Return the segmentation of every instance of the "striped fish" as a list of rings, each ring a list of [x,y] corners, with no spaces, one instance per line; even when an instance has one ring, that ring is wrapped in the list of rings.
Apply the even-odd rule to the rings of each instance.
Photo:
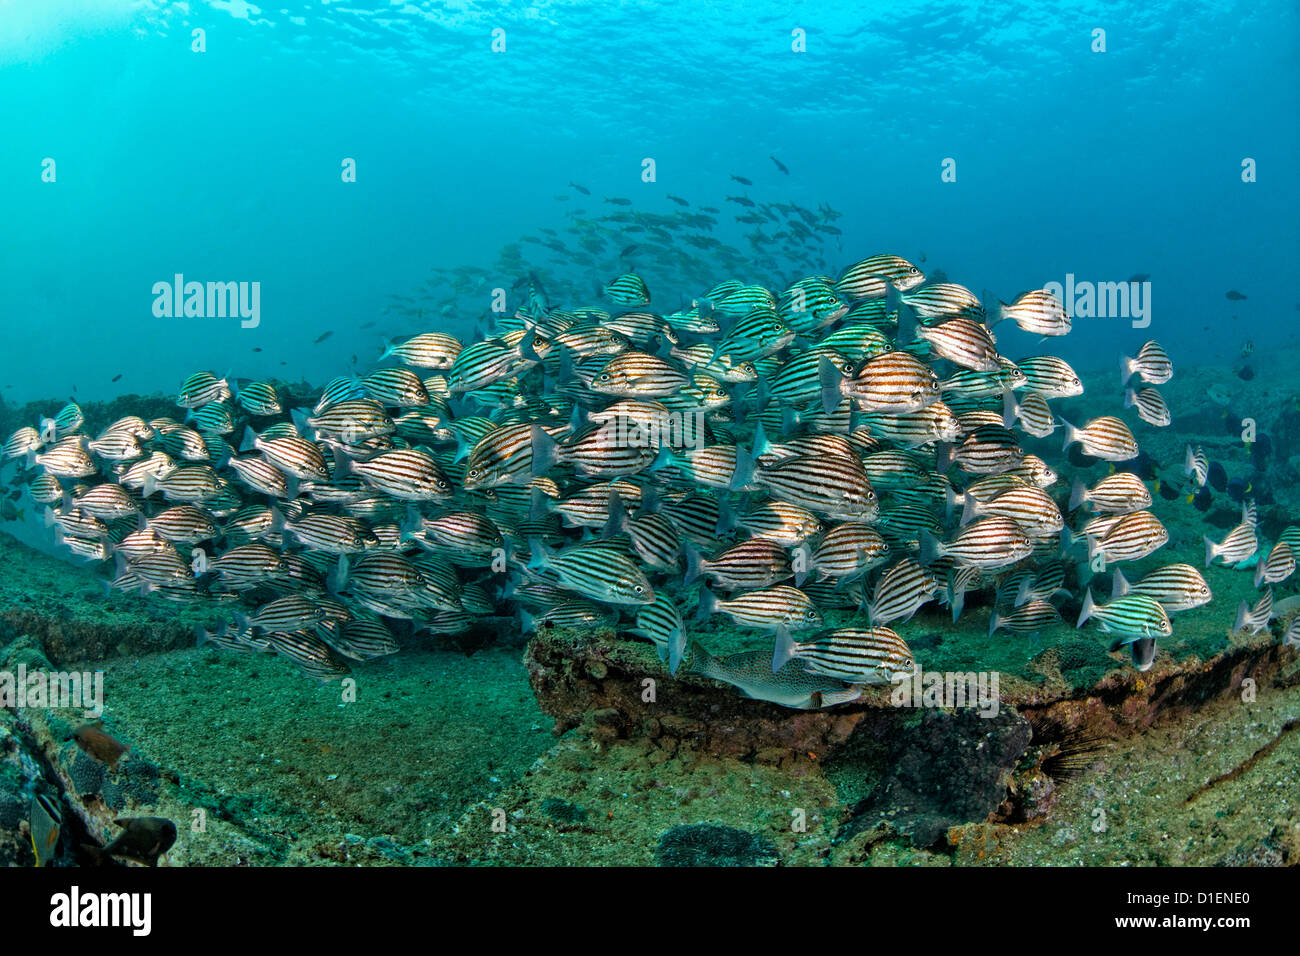
[[[1130,593],[1143,594],[1155,599],[1170,613],[1194,608],[1208,603],[1212,597],[1211,590],[1198,570],[1189,564],[1169,564],[1149,573],[1135,584],[1129,584],[1118,568],[1114,573],[1113,596],[1120,597]]]
[[[1076,628],[1091,620],[1096,620],[1103,632],[1116,634],[1130,638],[1156,638],[1169,635],[1172,631],[1171,623],[1165,610],[1155,598],[1145,594],[1129,594],[1112,600],[1104,605],[1098,605],[1093,601],[1091,589],[1087,590]]]
[[[1258,541],[1254,525],[1243,523],[1231,530],[1222,542],[1215,543],[1207,535],[1203,538],[1205,545],[1205,567],[1210,567],[1216,559],[1222,559],[1227,566],[1238,566],[1254,555],[1258,547]]]
[[[961,437],[957,418],[946,403],[937,400],[924,408],[899,414],[867,414],[863,419],[872,436],[909,447],[917,447],[939,441],[953,443]]]
[[[1026,292],[1009,305],[999,301],[993,319],[994,323],[1010,318],[1022,329],[1033,334],[1043,336],[1058,336],[1068,334],[1071,329],[1071,319],[1058,298],[1049,291],[1041,289]]]
[[[690,380],[685,372],[662,358],[644,352],[630,351],[613,356],[591,382],[591,388],[597,392],[629,398],[642,399],[659,398],[672,395],[686,386]]]
[[[361,381],[362,386],[369,397],[385,406],[406,407],[418,407],[428,405],[430,397],[419,375],[406,368],[401,367],[382,368],[364,377]]]
[[[859,522],[843,522],[831,528],[820,540],[808,559],[809,567],[817,571],[818,576],[849,580],[860,576],[890,557],[889,546],[877,531],[869,525]],[[802,575],[797,575],[797,583],[802,584]]]
[[[65,478],[87,477],[96,473],[98,468],[83,446],[81,438],[69,438],[49,448],[42,454],[34,454],[31,459],[48,474]]]
[[[328,620],[316,629],[316,633],[338,653],[355,660],[366,661],[396,653],[402,648],[397,640],[383,623],[362,619],[352,620]]]
[[[878,512],[878,500],[862,464],[856,460],[837,457],[818,458],[798,455],[780,459],[769,465],[755,464],[743,448],[738,450],[738,460],[733,487],[743,487],[752,481],[772,492],[775,497],[817,513],[833,517],[872,519]]]
[[[920,409],[940,399],[939,383],[934,371],[910,354],[903,352],[888,352],[867,361],[852,378],[846,377],[828,360],[821,364],[823,409],[828,413],[838,407],[842,397],[849,397],[863,411],[881,411],[898,414]]]
[[[287,480],[285,474],[269,462],[260,458],[245,458],[231,457],[226,464],[231,468],[243,483],[254,490],[273,497],[282,498],[290,497]]]
[[[1202,449],[1198,446],[1193,450],[1192,445],[1187,445],[1184,469],[1184,474],[1193,477],[1196,487],[1204,487],[1208,479],[1209,467],[1209,461]]]
[[[1006,405],[1002,424],[1009,428],[1015,423],[1030,436],[1041,438],[1049,435],[1059,427],[1046,400],[1040,393],[1030,391],[1017,401],[1010,392],[1006,393]]]
[[[890,286],[904,293],[925,283],[925,276],[916,266],[901,257],[890,255],[875,255],[862,260],[846,268],[833,285],[834,292],[849,303],[862,299],[885,297]]]
[[[892,629],[882,626],[867,628],[836,628],[818,632],[805,641],[796,642],[787,628],[778,628],[772,663],[773,673],[778,673],[790,660],[799,659],[813,672],[855,684],[892,683],[912,674],[916,667],[912,653],[903,639]]]
[[[180,386],[176,404],[186,409],[195,409],[212,402],[222,402],[232,397],[228,384],[224,379],[219,379],[210,372],[204,371],[195,373],[187,378]]]
[[[1128,472],[1117,472],[1098,482],[1092,489],[1088,489],[1081,480],[1076,478],[1071,494],[1068,509],[1072,511],[1087,504],[1099,513],[1126,514],[1145,509],[1153,502],[1150,492],[1138,476]]]
[[[941,467],[950,459],[964,472],[971,474],[996,474],[1009,470],[1024,458],[1024,454],[1013,433],[1003,426],[999,420],[997,424],[987,424],[978,426],[964,439],[941,457],[939,461]]]
[[[1244,600],[1240,603],[1235,623],[1233,629],[1234,633],[1246,630],[1252,635],[1267,631],[1269,622],[1272,618],[1274,600],[1272,588],[1268,588],[1255,604],[1251,606]]]
[[[259,542],[233,547],[220,555],[208,565],[208,569],[218,574],[226,585],[238,587],[262,583],[288,570],[288,566],[279,552]]]
[[[350,667],[333,653],[328,644],[312,634],[297,632],[280,632],[268,634],[265,639],[268,647],[279,655],[293,662],[306,674],[324,682],[342,678],[351,672]]]
[[[360,522],[354,518],[323,513],[306,515],[294,522],[284,522],[283,531],[293,536],[303,547],[335,554],[348,554],[363,551],[371,541]]]
[[[998,630],[1003,628],[1020,633],[1036,633],[1061,621],[1061,615],[1053,605],[1043,600],[1031,599],[1011,612],[1004,614],[995,610],[990,617],[989,638]]]
[[[559,553],[550,552],[538,541],[532,541],[528,568],[547,571],[554,576],[561,587],[598,602],[620,605],[639,605],[652,603],[656,596],[647,578],[625,551],[602,543],[578,545]]]
[[[380,357],[380,362],[391,357],[411,367],[444,371],[451,369],[463,346],[457,338],[446,333],[438,332],[431,332],[416,335],[402,341],[396,341],[387,345]]]
[[[953,362],[965,368],[982,372],[997,372],[1001,368],[993,336],[982,324],[970,318],[958,317],[930,326],[918,326],[915,330],[916,337],[929,343],[932,352],[939,357]]]
[[[699,577],[707,577],[716,585],[728,590],[750,590],[763,588],[790,577],[792,573],[790,562],[783,548],[774,542],[764,538],[751,538],[731,546],[709,559],[704,559],[694,548],[686,547],[687,569],[684,583],[688,585]]]
[[[337,460],[343,468],[335,467],[340,474],[356,473],[368,486],[395,498],[406,501],[429,501],[449,498],[453,492],[452,485],[434,459],[426,453],[411,449],[404,449],[379,454],[364,460],[352,460],[341,457]]]
[[[1084,387],[1077,373],[1062,359],[1052,356],[1032,356],[1020,360],[1017,364],[1025,379],[1025,387],[1040,394],[1046,399],[1071,397],[1083,394]]]
[[[242,450],[256,449],[272,464],[296,478],[329,481],[330,473],[320,448],[312,442],[302,438],[287,436],[275,438],[266,438],[255,433],[249,428],[246,432]],[[170,483],[170,476],[165,481]]]
[[[1156,389],[1148,387],[1137,391],[1130,389],[1126,390],[1125,397],[1125,408],[1136,407],[1139,417],[1145,422],[1160,428],[1170,425],[1172,421],[1172,415],[1162,396]]]
[[[193,503],[212,501],[226,489],[226,481],[208,465],[178,467],[157,478],[153,473],[145,473],[141,491],[145,497],[151,497],[155,491],[161,491],[166,500]]]
[[[535,334],[530,332],[514,347],[497,340],[490,339],[467,346],[458,354],[447,376],[447,389],[454,395],[481,389],[525,371],[540,360],[534,348]]]
[[[602,294],[613,301],[626,306],[638,306],[648,304],[651,300],[650,292],[644,280],[633,272],[618,276],[608,283],[602,290]]]
[[[1284,581],[1292,575],[1296,568],[1296,561],[1291,547],[1285,542],[1278,542],[1269,553],[1266,559],[1258,563],[1255,581],[1256,589],[1266,584],[1270,585]]]
[[[755,537],[766,538],[786,547],[797,546],[821,529],[821,523],[812,512],[805,508],[782,501],[768,500],[755,505],[733,519],[734,525],[743,529]]]
[[[934,574],[909,558],[905,558],[885,572],[877,583],[868,611],[871,623],[878,626],[898,620],[906,621],[912,617],[919,608],[932,599],[940,585]]]
[[[1169,541],[1168,532],[1159,520],[1151,512],[1139,511],[1120,517],[1102,537],[1089,539],[1088,556],[1090,561],[1100,554],[1107,563],[1136,560],[1148,556]]]
[[[314,431],[317,435],[336,438],[347,444],[359,444],[370,439],[393,434],[396,429],[394,421],[389,417],[380,403],[370,398],[349,398],[331,404],[327,409],[312,417],[303,417],[301,422],[308,427],[299,429],[305,433]]]
[[[1005,517],[995,515],[977,520],[961,529],[953,540],[945,543],[928,531],[922,531],[920,538],[920,564],[929,566],[942,557],[950,558],[960,567],[973,566],[987,568],[994,568],[1012,564],[1028,556],[1033,551],[1033,542],[1015,521]]]
[[[790,631],[817,627],[823,622],[821,614],[803,591],[788,585],[779,585],[771,588],[745,592],[727,600],[720,599],[707,588],[703,589],[700,601],[701,616],[723,613],[741,626],[772,630],[784,627]]]
[[[908,305],[919,318],[926,319],[938,319],[950,317],[963,317],[983,322],[986,310],[978,298],[966,287],[953,283],[933,283],[915,288],[898,296],[900,300]]]
[[[671,597],[664,593],[659,593],[653,603],[638,608],[634,627],[626,633],[654,642],[661,660],[668,660],[670,673],[675,674],[684,654],[686,642],[686,631],[679,610]]]
[[[143,452],[137,437],[129,431],[107,431],[98,438],[86,443],[86,449],[103,459],[116,462],[132,461],[142,456]]]
[[[982,502],[969,494],[965,496],[961,524],[968,524],[979,516],[994,515],[1012,519],[1032,538],[1058,534],[1064,525],[1063,518],[1054,500],[1042,490],[1032,486],[1022,485],[1002,492]]]
[[[534,443],[538,442],[547,448],[551,447],[550,435],[543,429],[528,422],[500,427],[487,433],[474,446],[468,457],[463,485],[468,490],[492,488],[504,484],[525,484],[542,472],[534,467]]]
[[[1137,374],[1144,383],[1155,385],[1164,384],[1172,378],[1173,372],[1172,363],[1164,349],[1155,340],[1145,342],[1135,357],[1121,356],[1120,360],[1121,378],[1121,385],[1125,385],[1133,375]]]
[[[1111,416],[1104,416],[1093,419],[1082,430],[1062,420],[1065,433],[1064,449],[1077,442],[1085,454],[1112,462],[1125,461],[1136,457],[1140,450],[1131,432],[1121,419]]]
[[[0,453],[0,460],[8,461],[15,458],[24,457],[42,448],[43,444],[42,438],[36,428],[29,426],[25,426],[18,429],[7,438]]]
[[[251,615],[235,614],[235,619],[242,631],[258,630],[263,631],[296,631],[310,628],[328,619],[326,611],[316,601],[300,595],[289,595],[269,602],[261,606]]]

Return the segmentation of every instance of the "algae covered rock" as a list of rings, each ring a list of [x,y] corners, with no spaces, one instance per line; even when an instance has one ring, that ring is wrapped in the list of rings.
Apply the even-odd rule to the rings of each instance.
[[[765,837],[732,827],[714,824],[693,824],[673,827],[662,835],[655,852],[656,864],[662,867],[739,867],[772,866],[779,862],[779,854],[774,844]]]

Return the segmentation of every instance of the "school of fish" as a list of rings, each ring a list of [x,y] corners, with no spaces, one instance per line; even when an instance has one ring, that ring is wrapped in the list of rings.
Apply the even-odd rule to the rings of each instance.
[[[1051,402],[1082,394],[1085,386],[1067,362],[1048,353],[1011,362],[997,351],[997,325],[1008,321],[1046,341],[1070,333],[1072,319],[1051,292],[1033,289],[1008,303],[926,275],[899,255],[872,255],[831,276],[807,276],[778,291],[729,279],[673,310],[656,309],[648,284],[635,272],[611,278],[592,307],[557,307],[536,280],[477,342],[430,329],[392,342],[370,372],[331,380],[312,407],[288,408],[283,388],[197,372],[180,384],[173,418],[124,417],[91,436],[76,404],[8,437],[2,450],[60,543],[78,557],[111,568],[111,588],[220,608],[228,626],[201,636],[222,649],[279,653],[322,681],[346,675],[356,663],[397,652],[411,630],[453,635],[479,626],[528,633],[544,627],[607,627],[654,643],[662,659],[787,707],[820,708],[856,699],[867,685],[899,680],[920,666],[901,630],[930,601],[946,604],[955,622],[973,592],[988,591],[993,605],[988,633],[1032,634],[1061,622],[1061,596],[1083,600],[1077,625],[1094,624],[1146,670],[1177,613],[1210,602],[1211,590],[1195,566],[1172,562],[1130,583],[1120,566],[1155,553],[1169,541],[1142,476],[1125,468],[1141,451],[1121,412],[1075,423],[1060,420]],[[1294,574],[1300,529],[1290,529],[1262,557],[1252,505],[1245,502],[1241,523],[1221,540],[1206,539],[1206,562],[1255,568],[1261,601],[1240,607],[1235,627],[1261,631],[1272,617],[1272,586]],[[1125,399],[1144,427],[1167,427],[1172,417],[1159,391],[1174,366],[1153,340],[1120,362]],[[1023,444],[1052,437],[1116,468],[1093,486],[1060,480],[1058,469]],[[716,657],[687,636],[713,618],[763,635],[773,650]],[[1210,463],[1190,447],[1184,467],[1192,483],[1204,486]],[[1110,594],[1097,597],[1095,572],[1114,569]]]

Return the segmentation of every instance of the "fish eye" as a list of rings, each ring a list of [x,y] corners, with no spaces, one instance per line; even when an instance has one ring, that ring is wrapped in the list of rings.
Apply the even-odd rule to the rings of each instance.
[[[644,593],[644,587],[640,585],[636,585],[634,588],[634,592],[637,594],[641,594]]]

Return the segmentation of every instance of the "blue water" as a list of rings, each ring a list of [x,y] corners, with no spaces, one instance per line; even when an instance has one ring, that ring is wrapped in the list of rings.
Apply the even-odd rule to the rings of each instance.
[[[870,253],[896,252],[1003,297],[1073,274],[1091,282],[1152,275],[1152,325],[1139,331],[1124,319],[1079,320],[1066,350],[1074,361],[1103,360],[1154,335],[1179,362],[1210,361],[1249,338],[1259,347],[1295,336],[1300,189],[1296,176],[1300,46],[1296,4],[1283,0],[1245,5],[974,3],[458,3],[142,2],[0,0],[0,319],[5,333],[0,375],[7,401],[172,390],[192,370],[317,382],[376,357],[381,336],[435,326],[468,335],[496,288],[519,277],[494,273],[463,292],[450,313],[422,323],[385,310],[388,294],[415,295],[433,267],[493,266],[502,247],[547,226],[562,231],[575,207],[597,216],[616,211],[603,197],[631,197],[634,211],[674,213],[669,193],[724,210],[713,234],[742,250],[748,247],[727,194],[841,210],[821,268],[830,273]],[[261,283],[261,324],[253,330],[230,318],[155,318],[151,287],[179,272],[191,279]],[[582,290],[619,272],[615,246],[595,269],[571,266],[563,278]],[[671,299],[703,293],[644,267],[650,289]],[[343,159],[357,160],[357,182],[341,182]],[[1258,182],[1242,183],[1242,159],[1256,161]],[[957,182],[941,182],[943,159],[956,159]],[[192,29],[205,30],[206,52],[192,52]],[[656,182],[642,182],[643,159],[656,161]],[[1106,52],[1093,52],[1093,30],[1105,29]],[[56,182],[42,182],[44,159],[55,160]],[[505,30],[505,52],[492,52],[493,30]],[[792,51],[793,30],[806,34],[806,52]],[[750,281],[778,281],[756,265]]]

